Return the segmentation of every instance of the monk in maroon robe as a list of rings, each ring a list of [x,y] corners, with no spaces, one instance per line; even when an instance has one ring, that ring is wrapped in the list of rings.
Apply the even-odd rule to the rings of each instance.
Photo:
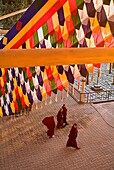
[[[54,136],[55,123],[54,118],[53,116],[49,116],[51,117],[47,117],[42,120],[42,123],[47,126],[48,130],[47,132],[46,132],[50,139],[51,138]]]
[[[57,115],[57,128],[62,128],[63,126],[63,109],[61,107]]]
[[[68,147],[73,147],[77,149],[81,149],[77,146],[77,141],[76,140],[78,132],[77,128],[77,124],[75,123],[72,127],[70,131],[70,133],[68,137],[69,137],[66,145]]]
[[[63,109],[63,123],[66,125],[68,125],[67,120],[66,122],[67,116],[67,109],[65,104],[64,103],[62,107]]]

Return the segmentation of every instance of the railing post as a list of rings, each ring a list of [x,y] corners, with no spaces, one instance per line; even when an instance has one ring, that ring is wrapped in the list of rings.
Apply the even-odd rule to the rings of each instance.
[[[113,76],[112,78],[113,82],[112,80],[112,85],[114,85],[114,73],[111,75]]]
[[[83,103],[84,103],[84,98],[85,86],[86,78],[84,77],[82,77],[82,90],[80,98],[80,102]]]
[[[109,65],[109,73],[110,75],[112,70],[111,66],[111,62]]]

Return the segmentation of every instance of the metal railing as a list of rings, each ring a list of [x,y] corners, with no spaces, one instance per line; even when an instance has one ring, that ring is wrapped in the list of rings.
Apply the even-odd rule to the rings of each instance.
[[[114,101],[114,90],[104,90],[96,92],[95,91],[91,91],[83,93],[77,89],[71,84],[69,84],[69,90],[68,88],[69,95],[71,95],[77,102],[82,103],[90,103],[101,102],[105,102]],[[82,96],[84,100],[83,101],[81,100],[82,98]]]

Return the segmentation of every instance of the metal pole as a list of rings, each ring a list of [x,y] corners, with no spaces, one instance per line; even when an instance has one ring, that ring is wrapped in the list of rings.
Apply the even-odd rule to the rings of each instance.
[[[86,85],[89,85],[89,72],[87,70],[87,80]]]
[[[109,69],[109,74],[111,74],[111,64],[110,62]]]
[[[97,77],[97,86],[99,82],[100,72],[100,68],[98,68]]]
[[[114,72],[113,75],[113,81],[112,85],[114,85]]]
[[[114,85],[114,63],[112,63],[112,72],[113,80],[112,85]]]
[[[114,85],[114,72],[112,72],[112,77],[113,75],[112,80],[112,85]]]
[[[114,63],[112,63],[112,67],[114,70]]]

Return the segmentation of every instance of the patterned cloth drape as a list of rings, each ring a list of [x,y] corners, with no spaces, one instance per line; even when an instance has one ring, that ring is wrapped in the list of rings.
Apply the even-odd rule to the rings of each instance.
[[[114,47],[114,0],[35,0],[33,3],[17,22],[2,39],[0,42],[0,49],[11,49],[15,48],[19,49],[42,48],[79,48],[83,47],[87,48],[94,47]],[[74,79],[79,80],[80,76],[86,77],[88,72],[93,72],[94,67],[100,68],[100,64],[89,64],[75,65],[75,62],[74,65],[42,66],[29,67],[21,68],[0,68],[0,116],[3,116],[13,114],[25,108],[34,103],[37,104],[38,100],[41,101],[52,94],[52,93],[57,94],[57,90],[62,91],[64,87],[68,88],[68,83],[74,83]],[[42,12],[45,10],[47,12]]]

